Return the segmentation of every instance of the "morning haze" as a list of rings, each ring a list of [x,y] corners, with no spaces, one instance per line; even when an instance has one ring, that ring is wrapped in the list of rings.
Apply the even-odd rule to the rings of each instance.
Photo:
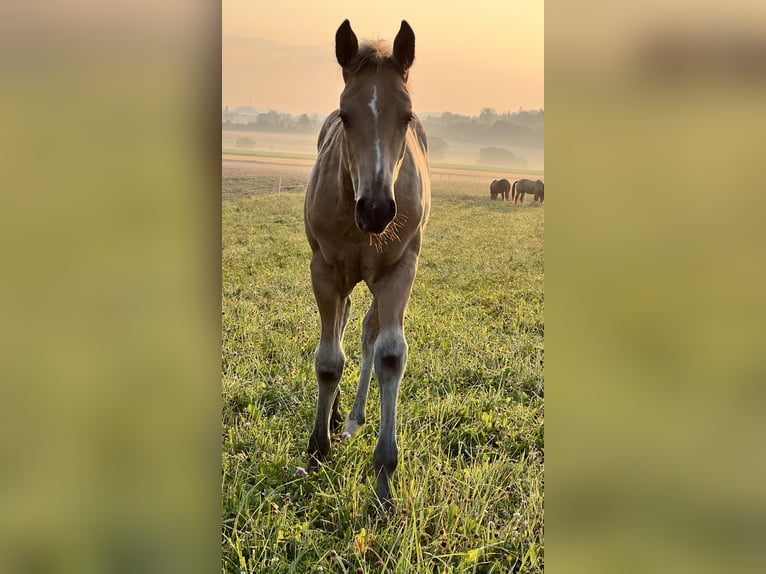
[[[342,21],[348,18],[360,39],[392,41],[404,18],[413,28],[416,38],[415,61],[409,81],[414,107],[429,135],[429,155],[433,161],[464,164],[482,164],[524,169],[542,170],[544,163],[543,3],[479,1],[447,8],[430,0],[417,3],[394,1],[382,6],[368,2],[298,3],[267,4],[238,0],[224,1],[222,55],[223,149],[237,153],[256,150],[310,155],[316,152],[316,135],[324,118],[336,108],[344,85],[335,55],[334,35]]]

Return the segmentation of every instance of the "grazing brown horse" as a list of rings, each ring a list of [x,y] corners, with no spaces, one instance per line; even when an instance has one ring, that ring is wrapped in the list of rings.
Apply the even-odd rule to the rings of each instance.
[[[403,330],[403,318],[417,269],[422,235],[430,210],[430,188],[426,134],[413,111],[407,82],[409,69],[414,59],[415,34],[404,20],[390,52],[381,42],[360,44],[346,19],[336,32],[336,58],[341,67],[345,85],[340,97],[340,107],[323,122],[318,141],[318,155],[309,180],[305,201],[305,230],[312,252],[310,268],[312,284],[321,320],[321,337],[314,356],[318,396],[314,426],[308,443],[309,471],[327,456],[330,449],[330,421],[336,429],[344,420],[339,411],[340,381],[346,361],[341,342],[350,312],[350,295],[357,283],[365,282],[374,297],[363,321],[361,370],[355,400],[345,423],[344,439],[357,431],[365,421],[366,400],[373,368],[380,384],[381,422],[374,458],[377,497],[385,510],[391,507],[389,480],[397,465],[396,417],[399,386],[406,366],[408,347]]]
[[[493,180],[490,186],[490,195],[492,200],[496,199],[499,194],[500,198],[504,201],[510,199],[510,194],[511,186],[510,182],[506,179],[501,179],[499,180]]]
[[[523,203],[525,193],[533,195],[535,202],[542,204],[544,200],[544,182],[538,179],[538,180],[521,179],[514,182],[512,189],[512,198],[515,204],[518,200]]]

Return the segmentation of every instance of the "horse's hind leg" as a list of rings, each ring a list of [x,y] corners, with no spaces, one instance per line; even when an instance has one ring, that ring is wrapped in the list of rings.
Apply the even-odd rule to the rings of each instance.
[[[345,431],[349,436],[354,434],[366,421],[366,406],[368,391],[374,364],[374,346],[379,330],[379,324],[377,308],[377,302],[374,298],[363,322],[362,345],[362,362],[355,400],[346,420]]]
[[[340,412],[339,406],[341,391],[340,385],[338,385],[333,404],[330,422],[332,432],[339,432],[342,427],[344,420],[344,418]],[[343,335],[350,316],[351,300],[349,295],[345,300],[340,333],[339,342],[342,342]]]
[[[342,428],[342,424],[344,420],[339,408],[340,398],[341,392],[340,385],[338,385],[335,395],[331,412],[330,423],[330,430],[336,433]]]
[[[324,262],[319,254],[315,253],[312,258],[311,265],[312,284],[321,319],[321,335],[319,344],[315,352],[315,371],[317,380],[318,394],[315,420],[308,447],[309,460],[308,467],[312,470],[320,460],[325,459],[330,449],[330,425],[331,411],[336,410],[339,398],[338,389],[345,362],[345,356],[341,347],[341,339],[350,304],[350,300],[347,293],[341,293],[337,285],[333,269]]]

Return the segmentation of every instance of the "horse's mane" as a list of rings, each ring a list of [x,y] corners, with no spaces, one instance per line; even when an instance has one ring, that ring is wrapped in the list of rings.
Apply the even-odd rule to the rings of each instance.
[[[373,71],[378,71],[384,67],[392,67],[398,71],[406,77],[405,71],[401,69],[400,65],[393,59],[390,45],[385,41],[380,39],[375,41],[365,40],[360,44],[356,55],[344,68],[344,75],[350,75]]]

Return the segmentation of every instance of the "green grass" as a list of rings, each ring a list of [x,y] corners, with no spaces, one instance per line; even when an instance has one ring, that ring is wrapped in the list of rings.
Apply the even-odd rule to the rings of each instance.
[[[349,441],[333,443],[330,459],[314,475],[297,477],[294,469],[307,463],[305,451],[313,419],[316,391],[312,355],[318,341],[319,321],[310,285],[308,264],[310,252],[303,233],[302,194],[262,195],[223,203],[223,510],[223,572],[383,572],[543,572],[544,411],[543,374],[543,256],[544,208],[490,201],[486,184],[434,182],[432,212],[425,236],[417,278],[404,323],[410,354],[400,393],[398,431],[400,462],[392,481],[395,510],[385,517],[374,511],[373,455],[379,420],[379,396],[375,377],[370,387],[367,424]],[[342,384],[342,409],[345,416],[352,402],[360,364],[361,321],[371,296],[361,284],[353,294],[352,314],[344,341],[347,362]]]

